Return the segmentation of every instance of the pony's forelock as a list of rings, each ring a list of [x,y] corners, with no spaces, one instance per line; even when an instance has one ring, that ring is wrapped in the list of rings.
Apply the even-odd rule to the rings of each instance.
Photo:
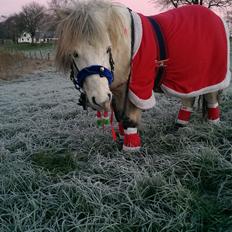
[[[95,46],[101,46],[105,43],[106,36],[107,32],[114,47],[120,37],[122,38],[123,28],[123,24],[122,19],[119,13],[113,6],[115,6],[115,4],[101,0],[97,0],[95,1],[77,1],[65,9],[61,9],[59,13],[61,16],[58,25],[57,30],[57,34],[59,38],[57,46],[56,58],[56,62],[60,70],[67,71],[70,67],[70,54],[75,46],[82,43],[86,41],[86,40]]]

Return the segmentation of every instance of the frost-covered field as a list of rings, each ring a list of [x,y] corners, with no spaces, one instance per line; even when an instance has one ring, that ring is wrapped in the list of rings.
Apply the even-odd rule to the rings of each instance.
[[[78,95],[71,82],[58,74],[52,69],[42,72],[38,72],[13,81],[0,81],[0,228],[1,232],[10,231],[65,231],[129,231],[167,231],[171,232],[188,231],[195,232],[199,231],[232,232],[232,87],[224,95],[222,101],[222,123],[218,126],[213,126],[203,122],[199,112],[193,113],[191,126],[175,130],[174,123],[179,105],[177,100],[163,96],[157,96],[158,104],[156,108],[144,113],[142,138],[144,146],[141,152],[145,158],[135,155],[129,155],[119,151],[117,145],[112,140],[109,133],[96,128],[94,115],[93,111],[85,112],[77,105]]]

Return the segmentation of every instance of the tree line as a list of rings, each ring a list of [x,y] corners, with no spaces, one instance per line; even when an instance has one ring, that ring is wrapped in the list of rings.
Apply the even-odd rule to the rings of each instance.
[[[21,11],[19,13],[11,15],[7,17],[1,16],[0,29],[0,39],[9,39],[17,42],[18,37],[24,32],[28,32],[31,36],[33,42],[37,30],[44,30],[42,31],[49,30],[55,31],[54,19],[55,18],[53,10],[62,7],[66,6],[71,0],[50,0],[48,8],[36,2],[32,2],[22,7]],[[174,7],[176,8],[183,5],[190,4],[198,4],[212,9],[215,8],[223,8],[227,9],[227,20],[231,21],[232,25],[232,10],[230,10],[232,6],[232,0],[151,0],[156,4],[166,7]]]
[[[11,15],[7,17],[2,15],[0,18],[0,39],[9,39],[17,43],[18,38],[25,32],[29,33],[33,42],[37,31],[55,31],[55,16],[53,10],[62,7],[66,5],[71,0],[50,0],[48,8],[34,1],[30,3],[23,6],[20,12]]]
[[[232,1],[230,0],[153,0],[153,2],[159,4],[159,5],[168,6],[172,6],[176,8],[183,5],[194,4],[202,5],[208,8],[222,8],[231,7],[232,5]]]

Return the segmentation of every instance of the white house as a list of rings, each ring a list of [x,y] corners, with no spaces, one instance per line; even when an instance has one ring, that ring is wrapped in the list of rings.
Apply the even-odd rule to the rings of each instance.
[[[36,43],[47,43],[56,41],[57,39],[54,32],[36,32],[35,35],[34,40],[33,42]],[[25,32],[18,38],[18,43],[32,43],[32,39],[31,35],[29,33]]]
[[[30,34],[26,32],[22,33],[22,34],[18,39],[18,43],[32,43],[32,38]]]

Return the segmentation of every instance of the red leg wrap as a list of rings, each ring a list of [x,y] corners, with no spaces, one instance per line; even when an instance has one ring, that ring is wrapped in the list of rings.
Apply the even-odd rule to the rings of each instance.
[[[218,106],[214,108],[208,108],[208,120],[211,122],[215,122],[215,123],[219,121],[220,121],[220,110]]]
[[[182,107],[179,112],[178,116],[177,123],[184,125],[188,124],[189,122],[192,111],[192,110],[193,109],[189,108]]]
[[[138,151],[141,147],[141,139],[138,133],[137,132],[137,128],[127,128],[129,129],[125,130],[124,140],[123,149],[125,151]]]
[[[101,118],[101,112],[99,111],[98,110],[96,114],[97,118]]]
[[[108,111],[104,111],[103,115],[104,117],[108,117],[109,115]]]

